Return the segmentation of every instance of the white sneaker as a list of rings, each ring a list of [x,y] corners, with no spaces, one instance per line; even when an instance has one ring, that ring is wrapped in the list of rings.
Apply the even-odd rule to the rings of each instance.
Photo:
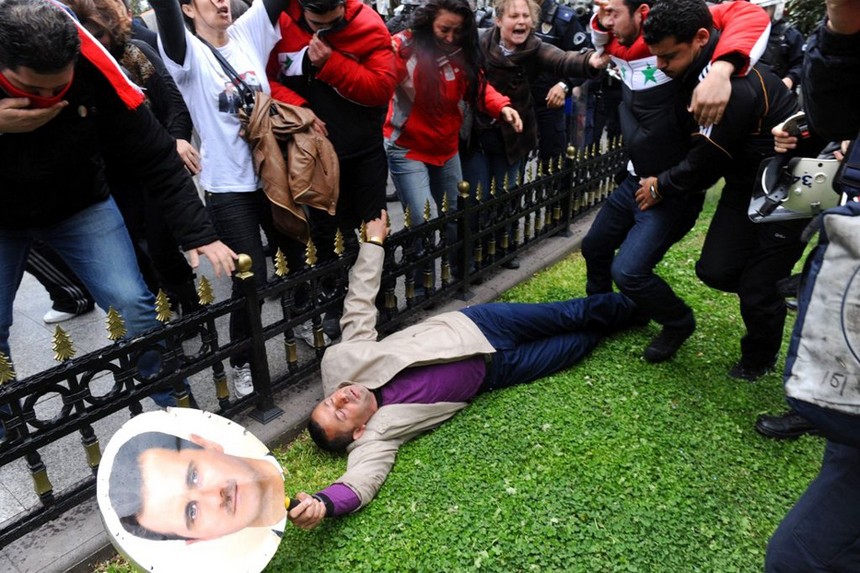
[[[309,320],[304,323],[294,328],[293,331],[295,337],[302,340],[311,347],[314,347],[314,337],[313,324],[311,320]],[[331,344],[331,339],[323,331],[323,346],[326,347]]]
[[[234,391],[237,397],[242,397],[250,395],[254,390],[251,372],[249,365],[245,363],[245,365],[233,367],[233,375],[232,379],[233,383]]]
[[[58,311],[51,308],[43,317],[43,321],[48,324],[53,324],[63,322],[71,319],[77,316],[77,314],[68,312]]]

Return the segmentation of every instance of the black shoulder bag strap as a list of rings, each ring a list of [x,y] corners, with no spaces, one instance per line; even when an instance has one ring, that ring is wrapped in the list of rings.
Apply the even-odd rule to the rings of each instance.
[[[226,75],[228,76],[237,88],[242,101],[242,108],[249,117],[254,108],[255,100],[255,91],[248,86],[238,73],[220,52],[220,51],[204,39],[198,36],[199,40],[210,49],[218,61]]]

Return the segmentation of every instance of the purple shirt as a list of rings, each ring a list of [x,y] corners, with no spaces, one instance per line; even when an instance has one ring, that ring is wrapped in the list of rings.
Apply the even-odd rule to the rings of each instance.
[[[454,362],[414,367],[403,370],[379,389],[375,391],[379,407],[396,404],[413,403],[431,404],[438,402],[467,402],[478,394],[486,374],[486,365],[482,354]],[[360,505],[360,499],[351,488],[341,483],[334,483],[317,494],[330,501],[331,515],[338,516],[356,510]]]

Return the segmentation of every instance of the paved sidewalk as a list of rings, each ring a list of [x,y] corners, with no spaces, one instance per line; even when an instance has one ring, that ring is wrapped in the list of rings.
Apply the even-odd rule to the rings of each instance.
[[[35,572],[91,571],[94,564],[109,558],[115,554],[103,530],[95,500],[91,500],[0,550],[0,570],[16,573]],[[55,365],[51,348],[54,326],[42,323],[42,316],[51,307],[47,292],[27,274],[19,290],[14,309],[14,321],[10,338],[16,371],[21,379]],[[500,271],[472,290],[474,296],[467,302],[454,300],[433,310],[435,314],[497,299],[500,294],[578,249],[597,211],[593,211],[572,226],[572,236],[547,239],[522,254],[520,269]],[[235,419],[269,445],[274,446],[290,441],[303,429],[311,409],[322,396],[320,379],[316,376],[276,396],[276,401],[285,413],[264,426],[243,415]],[[0,523],[17,515],[38,503],[24,460],[0,469]],[[86,473],[82,449],[75,436],[70,436],[67,443],[53,444],[42,451],[52,482],[59,491]],[[97,310],[60,324],[70,334],[79,355],[107,344],[103,311]],[[110,436],[127,418],[127,413],[119,413],[95,427],[103,448]],[[217,301],[229,297],[229,281],[215,279],[206,268],[201,273],[212,279]],[[402,212],[398,203],[388,203],[394,229],[402,226]],[[217,407],[211,390],[196,392],[204,409]],[[192,388],[197,384],[212,384],[208,376],[192,379]],[[153,404],[147,400],[144,409],[155,409]],[[46,408],[51,409],[51,400],[46,400]]]

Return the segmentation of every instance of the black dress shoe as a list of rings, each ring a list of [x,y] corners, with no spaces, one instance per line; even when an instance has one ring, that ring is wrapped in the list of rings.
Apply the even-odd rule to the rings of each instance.
[[[743,360],[741,360],[732,367],[728,373],[729,376],[736,379],[740,379],[752,382],[756,381],[774,369],[775,364],[775,360],[767,364],[761,365],[745,365]]]
[[[340,317],[338,313],[328,312],[324,315],[322,326],[325,333],[331,340],[334,340],[341,337],[341,331],[339,323]]]
[[[386,201],[389,202],[395,202],[399,200],[396,190],[392,190],[390,193],[386,193]]]
[[[518,257],[514,257],[504,262],[501,266],[506,269],[515,270],[520,268],[520,262]]]
[[[757,432],[767,437],[778,439],[794,439],[805,434],[816,435],[820,433],[816,427],[794,410],[790,410],[778,416],[764,415],[759,416],[755,423],[755,428]]]
[[[644,356],[645,360],[651,363],[657,363],[667,360],[672,357],[686,340],[692,335],[695,330],[695,322],[693,319],[690,324],[683,327],[668,327],[664,326],[660,333],[654,337],[644,352]]]

